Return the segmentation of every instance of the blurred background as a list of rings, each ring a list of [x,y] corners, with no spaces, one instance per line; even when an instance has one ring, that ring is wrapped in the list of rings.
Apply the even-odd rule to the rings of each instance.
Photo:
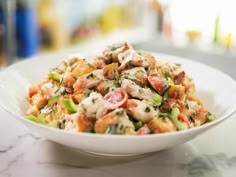
[[[196,58],[207,56],[205,60],[209,58],[218,58],[218,60],[236,59],[236,13],[234,0],[0,0],[0,68],[4,67],[18,61],[36,56],[61,51],[68,52],[74,52],[94,50],[102,50],[105,46],[117,41],[127,40],[138,48],[157,52],[162,52]]]

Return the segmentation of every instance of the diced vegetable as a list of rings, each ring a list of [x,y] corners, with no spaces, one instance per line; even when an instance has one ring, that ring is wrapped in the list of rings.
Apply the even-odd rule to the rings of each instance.
[[[58,102],[61,97],[62,96],[54,96],[56,97],[52,97],[50,100],[49,98],[48,105],[51,106],[55,103]]]
[[[87,96],[88,98],[88,96],[91,91],[89,89],[85,89],[83,93],[83,98],[81,99],[85,99]]]
[[[27,119],[37,123],[44,124],[45,124],[44,121],[43,117],[41,116],[36,116],[38,117],[31,115],[27,115],[26,117]]]
[[[60,82],[61,76],[60,74],[54,71],[51,71],[48,76],[49,78],[55,81]]]
[[[170,85],[174,85],[174,81],[169,77],[167,79],[167,83],[170,87]]]
[[[45,115],[43,114],[39,114],[38,116],[28,115],[26,117],[27,119],[37,123],[43,124],[48,126],[58,128],[58,121],[56,120],[54,120],[48,123],[46,123],[44,119],[45,119]]]
[[[209,112],[208,112],[206,116],[207,117],[207,121],[210,122],[215,120],[215,116]]]
[[[160,77],[158,73],[151,73],[150,75],[149,73],[148,80],[149,82],[152,87],[161,95],[163,95],[163,94],[165,91],[167,87],[167,86],[164,80]]]
[[[158,95],[160,94],[154,93],[152,94],[154,95],[151,95],[150,99],[144,99],[143,102],[153,107],[160,106],[162,102],[162,96]]]
[[[188,125],[184,122],[182,122],[178,120],[178,115],[179,117],[180,112],[178,108],[172,108],[171,112],[169,116],[171,120],[177,128],[179,130],[183,130],[188,129]]]
[[[137,121],[139,122],[134,122],[135,130],[136,130],[140,129],[143,125],[142,121]]]
[[[152,105],[155,106],[159,106],[161,104],[162,100],[162,96],[158,95],[160,94],[155,93],[151,96],[153,96],[152,99],[154,104]]]
[[[73,101],[72,99],[64,99],[63,102],[66,108],[72,113],[73,113],[77,112],[77,107]]]

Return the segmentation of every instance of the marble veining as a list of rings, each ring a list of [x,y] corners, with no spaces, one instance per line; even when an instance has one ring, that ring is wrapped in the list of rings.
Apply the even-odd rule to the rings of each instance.
[[[236,176],[236,157],[226,157],[228,156],[224,153],[220,153],[212,155],[207,155],[203,157],[196,157],[191,163],[183,165],[183,166],[188,172],[188,176],[191,177],[200,177],[198,176],[207,177],[211,176],[214,177],[220,177],[225,176],[232,177]]]

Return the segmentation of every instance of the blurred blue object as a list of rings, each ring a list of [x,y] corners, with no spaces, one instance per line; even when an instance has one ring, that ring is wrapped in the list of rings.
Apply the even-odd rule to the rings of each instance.
[[[36,19],[36,13],[34,8],[24,7],[17,7],[16,12],[16,28],[17,48],[17,55],[18,57],[25,58],[29,57],[38,52],[39,48],[39,33]]]

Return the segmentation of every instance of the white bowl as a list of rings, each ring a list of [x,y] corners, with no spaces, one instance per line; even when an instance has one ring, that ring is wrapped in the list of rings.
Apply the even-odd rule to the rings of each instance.
[[[27,99],[28,89],[30,85],[39,81],[48,73],[49,69],[55,66],[62,61],[63,56],[53,55],[36,58],[17,63],[7,68],[0,73],[0,103],[2,107],[16,118],[28,126],[32,131],[36,131],[41,135],[55,142],[85,151],[95,153],[110,155],[134,155],[157,151],[168,148],[192,139],[198,135],[215,126],[223,121],[235,112],[236,108],[236,82],[228,76],[222,72],[205,65],[185,59],[179,57],[162,54],[153,54],[159,59],[170,62],[181,64],[184,69],[189,76],[192,77],[195,83],[199,97],[204,101],[206,108],[216,115],[217,120],[199,127],[172,133],[145,135],[140,136],[108,135],[102,135],[86,133],[75,133],[49,127],[35,123],[24,118],[25,112],[28,106]]]

